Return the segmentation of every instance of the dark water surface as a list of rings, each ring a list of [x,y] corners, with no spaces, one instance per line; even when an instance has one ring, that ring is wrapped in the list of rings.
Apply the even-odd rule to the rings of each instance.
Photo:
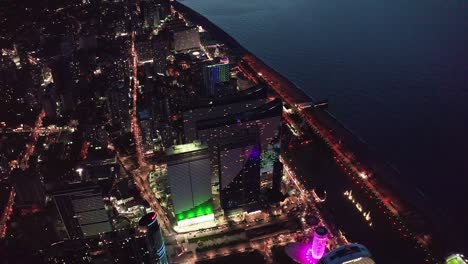
[[[328,98],[331,104],[330,111],[402,172],[401,184],[411,184],[419,187],[434,207],[441,209],[452,224],[446,231],[456,234],[451,246],[455,249],[462,249],[468,254],[468,121],[468,0],[424,0],[420,1],[394,0],[188,0],[183,2],[208,18],[238,40],[241,44],[298,85],[316,99]],[[441,220],[435,224],[447,223]]]

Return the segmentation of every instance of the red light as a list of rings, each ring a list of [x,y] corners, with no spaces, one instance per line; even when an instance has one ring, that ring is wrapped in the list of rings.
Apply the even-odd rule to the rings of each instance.
[[[151,220],[155,220],[157,218],[157,214],[155,212]]]

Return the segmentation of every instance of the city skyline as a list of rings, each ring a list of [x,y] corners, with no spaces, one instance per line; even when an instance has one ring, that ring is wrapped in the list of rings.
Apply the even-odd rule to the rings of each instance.
[[[404,194],[391,180],[397,170],[362,146],[360,140],[337,120],[328,109],[328,100],[316,100],[244,47],[210,20],[180,2],[160,0],[68,1],[48,1],[44,7],[28,1],[6,1],[5,6],[25,19],[5,14],[0,59],[0,98],[4,99],[5,115],[0,115],[0,252],[7,252],[7,263],[204,263],[351,263],[467,263],[463,255],[454,252],[458,247],[443,242],[446,234],[431,223],[422,200]]]

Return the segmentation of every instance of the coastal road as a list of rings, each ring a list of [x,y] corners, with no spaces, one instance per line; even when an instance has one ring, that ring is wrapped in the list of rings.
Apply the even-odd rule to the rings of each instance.
[[[304,190],[311,190],[318,187],[327,191],[327,197],[325,202],[317,205],[319,211],[329,216],[327,220],[331,221],[344,233],[349,241],[365,244],[375,256],[376,263],[425,263],[427,252],[416,244],[413,240],[402,236],[402,231],[390,224],[388,217],[375,201],[369,197],[363,185],[357,186],[334,160],[333,155],[319,139],[311,138],[311,144],[293,144],[286,152],[283,159],[287,159],[288,169],[294,171],[295,179],[302,185]],[[354,202],[345,193],[351,191]],[[365,218],[369,212],[369,221]]]
[[[410,237],[418,247],[422,248],[426,255],[425,259],[430,262],[435,260],[425,243],[421,238],[409,230],[405,222],[400,216],[400,212],[393,205],[392,200],[395,204],[398,200],[396,196],[390,198],[380,193],[380,187],[376,186],[376,181],[371,182],[368,176],[375,173],[366,171],[349,155],[350,151],[345,150],[340,141],[331,131],[316,120],[312,108],[296,108],[299,104],[308,103],[312,100],[292,83],[269,68],[260,61],[251,55],[246,55],[241,62],[239,68],[248,78],[261,80],[276,92],[281,98],[284,101],[297,110],[304,121],[308,124],[315,134],[327,147],[332,152],[335,163],[339,165],[344,173],[352,182],[355,187],[363,188],[367,189],[364,195],[380,204],[378,210],[384,213],[388,219],[387,223],[400,232],[404,238]]]

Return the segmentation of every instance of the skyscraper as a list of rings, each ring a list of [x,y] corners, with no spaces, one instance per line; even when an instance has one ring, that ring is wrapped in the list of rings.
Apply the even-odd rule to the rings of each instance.
[[[91,184],[80,184],[71,184],[62,189],[55,191],[52,195],[62,223],[64,224],[66,231],[66,235],[68,239],[75,239],[96,236],[103,233],[112,231],[112,227],[110,223],[108,214],[104,207],[103,197],[101,191],[97,185]]]
[[[212,215],[212,206],[211,201],[212,197],[211,186],[211,181],[212,173],[208,146],[197,142],[187,144],[174,146],[168,149],[166,153],[167,157],[167,167],[172,200],[176,217],[180,226],[181,221],[208,215]],[[207,217],[203,219],[209,220]]]
[[[161,4],[160,4],[155,1],[142,1],[141,4],[143,11],[144,19],[144,23],[145,27],[154,28],[161,24],[161,10],[162,8]]]
[[[158,222],[156,213],[152,212],[147,214],[140,219],[139,224],[139,230],[146,235],[146,244],[150,253],[150,263],[155,264],[169,264],[168,258],[161,229]]]
[[[224,210],[236,209],[248,204],[253,203],[258,201],[260,189],[260,155],[261,151],[258,137],[258,133],[249,135],[227,138],[219,142],[217,146],[218,157],[217,157],[220,192],[221,206]]]
[[[238,113],[253,109],[262,105],[266,102],[267,92],[267,88],[263,86],[257,86],[237,93],[233,96],[201,101],[194,104],[188,110],[183,113],[184,134],[186,142],[191,142],[195,140],[205,140],[197,136],[197,130],[196,126],[198,121],[221,117],[235,113]]]
[[[228,64],[216,64],[212,65],[207,65],[203,67],[203,78],[206,94],[210,96],[217,96],[217,94],[216,85],[220,83],[227,82],[230,80],[230,65]]]
[[[281,122],[282,104],[280,100],[274,100],[253,109],[243,112],[230,114],[216,118],[197,121],[196,126],[198,138],[205,142],[212,144],[224,138],[232,137],[233,135],[245,133],[250,134],[259,133],[261,156],[261,174],[268,174],[273,172],[273,163],[278,159],[281,131]]]
[[[313,237],[312,248],[311,246],[312,253],[312,257],[315,259],[321,259],[325,252],[327,244],[328,238],[328,231],[325,227],[321,226],[316,228]]]
[[[272,190],[276,192],[278,192],[277,193],[281,191],[281,184],[283,173],[283,164],[278,160],[274,162],[273,169],[272,189]]]

